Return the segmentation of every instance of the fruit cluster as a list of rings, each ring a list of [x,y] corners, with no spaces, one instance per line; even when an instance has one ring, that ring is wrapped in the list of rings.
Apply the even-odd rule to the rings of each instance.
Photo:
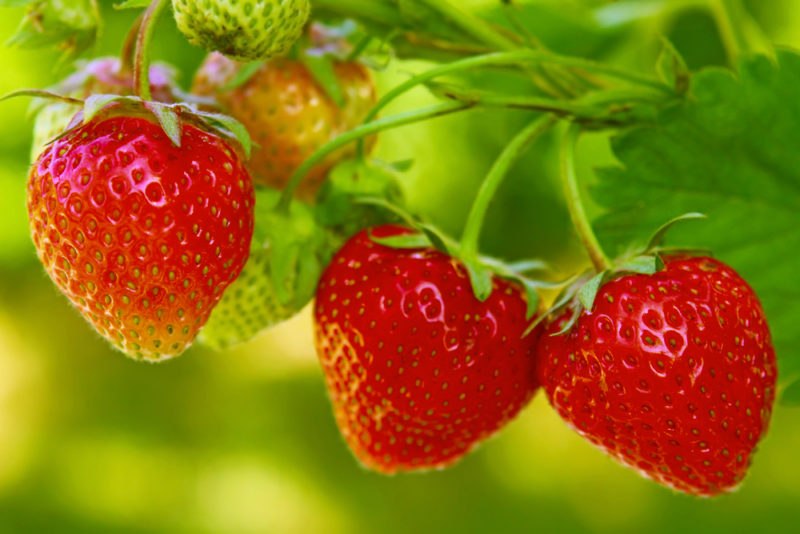
[[[754,292],[733,269],[709,257],[670,254],[655,246],[612,264],[599,250],[578,204],[570,207],[598,271],[572,280],[548,311],[537,293],[549,284],[526,276],[531,269],[478,255],[477,245],[483,214],[499,181],[527,144],[556,120],[538,120],[514,139],[488,175],[460,244],[405,213],[394,166],[366,159],[378,130],[470,107],[465,101],[394,120],[370,121],[378,110],[372,77],[346,40],[317,25],[295,45],[309,16],[308,0],[172,2],[180,31],[211,52],[197,73],[190,96],[178,91],[168,67],[148,65],[146,49],[161,0],[157,0],[136,29],[139,47],[134,62],[109,58],[92,61],[54,90],[61,99],[39,108],[28,191],[29,224],[38,256],[52,280],[102,336],[131,358],[154,361],[178,356],[196,340],[219,349],[241,343],[298,312],[313,299],[315,342],[338,425],[354,454],[366,467],[384,473],[449,466],[508,424],[542,388],[553,407],[582,436],[620,462],[675,490],[705,497],[734,489],[743,479],[757,444],[767,430],[776,388],[776,360],[765,315]],[[258,145],[249,159],[250,135]],[[572,185],[568,160],[565,184]]]

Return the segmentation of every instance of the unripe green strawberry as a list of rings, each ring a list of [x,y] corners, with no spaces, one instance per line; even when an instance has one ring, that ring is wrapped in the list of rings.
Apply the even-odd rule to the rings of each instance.
[[[191,43],[210,51],[218,51],[232,58],[247,61],[267,58],[285,54],[299,37],[310,14],[310,0],[172,0],[177,27]]]
[[[270,273],[270,254],[268,250],[263,249],[253,253],[238,278],[228,289],[213,311],[208,321],[198,337],[198,341],[218,350],[225,349],[250,340],[269,327],[279,323],[293,316],[299,310],[294,310],[292,306],[285,306],[278,300]]]
[[[225,349],[250,340],[263,331],[294,316],[311,301],[323,269],[327,264],[331,254],[328,236],[316,222],[312,210],[297,200],[292,203],[290,214],[274,211],[279,192],[262,187],[256,194],[257,203],[256,223],[250,257],[238,279],[231,284],[215,308],[198,338],[201,342],[215,349]]]

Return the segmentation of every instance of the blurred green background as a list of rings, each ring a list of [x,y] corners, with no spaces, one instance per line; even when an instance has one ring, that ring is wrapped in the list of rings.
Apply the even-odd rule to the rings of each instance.
[[[505,431],[448,471],[390,477],[371,474],[356,464],[337,432],[313,349],[309,311],[237,350],[217,354],[197,347],[175,361],[159,365],[137,364],[110,350],[56,290],[39,265],[28,235],[25,198],[30,132],[24,100],[0,103],[0,446],[0,533],[259,533],[596,532],[600,533],[723,532],[799,532],[800,525],[800,410],[779,406],[746,482],[736,494],[709,501],[674,494],[613,463],[570,431],[540,397]],[[694,69],[727,62],[712,19],[696,0],[640,1],[524,1],[520,16],[532,32],[557,51],[599,58],[651,72],[664,34],[673,40]],[[404,180],[412,204],[452,234],[459,231],[479,182],[504,143],[529,117],[519,113],[476,112],[384,134],[377,150],[382,157],[417,161]],[[540,256],[565,269],[584,261],[570,230],[556,183],[553,139],[543,139],[509,178],[495,201],[483,238],[484,251],[512,258]],[[48,85],[65,73],[53,71],[56,54],[0,48],[0,92]],[[772,41],[790,46],[800,44],[800,2],[792,0],[753,0],[748,4]],[[156,56],[179,65],[186,86],[203,54],[183,41],[168,18],[158,34]],[[115,53],[133,16],[102,2],[107,24],[95,55]],[[612,161],[605,136],[593,135],[581,146],[582,179],[591,183],[591,167]],[[425,65],[396,62],[376,76],[381,87],[390,87]],[[19,9],[0,10],[0,41],[11,35],[22,13]],[[394,111],[424,105],[430,98],[422,89],[399,101]],[[492,11],[498,1],[472,1]]]

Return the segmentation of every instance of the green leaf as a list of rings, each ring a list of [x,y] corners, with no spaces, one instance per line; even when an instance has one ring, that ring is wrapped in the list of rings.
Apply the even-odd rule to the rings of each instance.
[[[624,250],[637,241],[641,242],[662,222],[688,212],[703,212],[710,218],[704,224],[673,228],[669,242],[680,246],[712,248],[716,256],[736,269],[755,289],[766,309],[783,377],[800,371],[800,329],[796,328],[800,310],[800,254],[800,159],[797,142],[800,137],[800,99],[796,98],[800,80],[800,56],[791,51],[779,51],[777,64],[764,57],[750,57],[741,64],[739,77],[721,69],[707,70],[694,75],[691,99],[662,113],[657,124],[633,129],[613,139],[613,149],[622,166],[600,170],[594,197],[609,211],[595,225],[607,250]]]
[[[0,97],[0,102],[10,99],[23,96],[38,98],[49,100],[56,100],[68,103],[82,105],[84,101],[70,97],[60,95],[56,93],[44,90],[28,89],[20,90],[9,93]]]
[[[599,291],[609,273],[608,271],[602,271],[591,279],[581,287],[578,293],[579,300],[582,306],[587,310],[592,310],[594,302]]]

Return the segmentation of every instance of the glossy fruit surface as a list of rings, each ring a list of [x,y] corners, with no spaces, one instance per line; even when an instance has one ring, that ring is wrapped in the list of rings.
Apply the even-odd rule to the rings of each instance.
[[[28,186],[28,209],[32,237],[40,259],[54,282],[98,332],[126,354],[137,359],[161,360],[179,354],[189,346],[227,286],[237,277],[248,256],[253,227],[254,196],[250,178],[234,150],[220,138],[186,123],[182,124],[182,147],[175,147],[156,123],[142,116],[117,116],[84,124],[47,147],[31,170]]]
[[[375,102],[375,88],[368,70],[357,62],[335,62],[333,68],[344,96],[344,104],[341,108],[332,100],[303,63],[293,59],[277,59],[269,61],[242,85],[233,89],[220,91],[233,80],[241,66],[219,54],[210,54],[199,70],[193,84],[193,94],[216,97],[227,112],[246,126],[254,140],[262,148],[255,150],[248,164],[255,182],[279,189],[284,188],[290,177],[305,159],[330,140],[361,124]],[[333,153],[313,169],[305,179],[299,192],[302,198],[312,200],[329,170],[337,163],[354,153],[354,144]]]
[[[444,467],[458,461],[476,445],[507,425],[529,401],[538,387],[535,375],[534,352],[540,329],[523,338],[526,327],[526,300],[519,286],[497,278],[490,298],[481,304],[474,295],[468,277],[460,263],[435,249],[396,249],[374,243],[366,230],[353,237],[334,258],[320,281],[315,308],[316,344],[338,425],[351,450],[366,467],[383,473]],[[410,232],[398,226],[383,226],[372,230],[372,235],[382,237]]]
[[[570,310],[554,321],[540,341],[538,371],[540,381],[555,409],[578,433],[625,465],[666,486],[695,495],[709,496],[735,489],[746,474],[754,450],[768,427],[776,389],[776,361],[766,317],[754,292],[733,269],[711,258],[670,258],[664,270],[653,275],[628,275],[603,285],[590,312],[584,311],[570,333],[554,336],[569,317]]]

